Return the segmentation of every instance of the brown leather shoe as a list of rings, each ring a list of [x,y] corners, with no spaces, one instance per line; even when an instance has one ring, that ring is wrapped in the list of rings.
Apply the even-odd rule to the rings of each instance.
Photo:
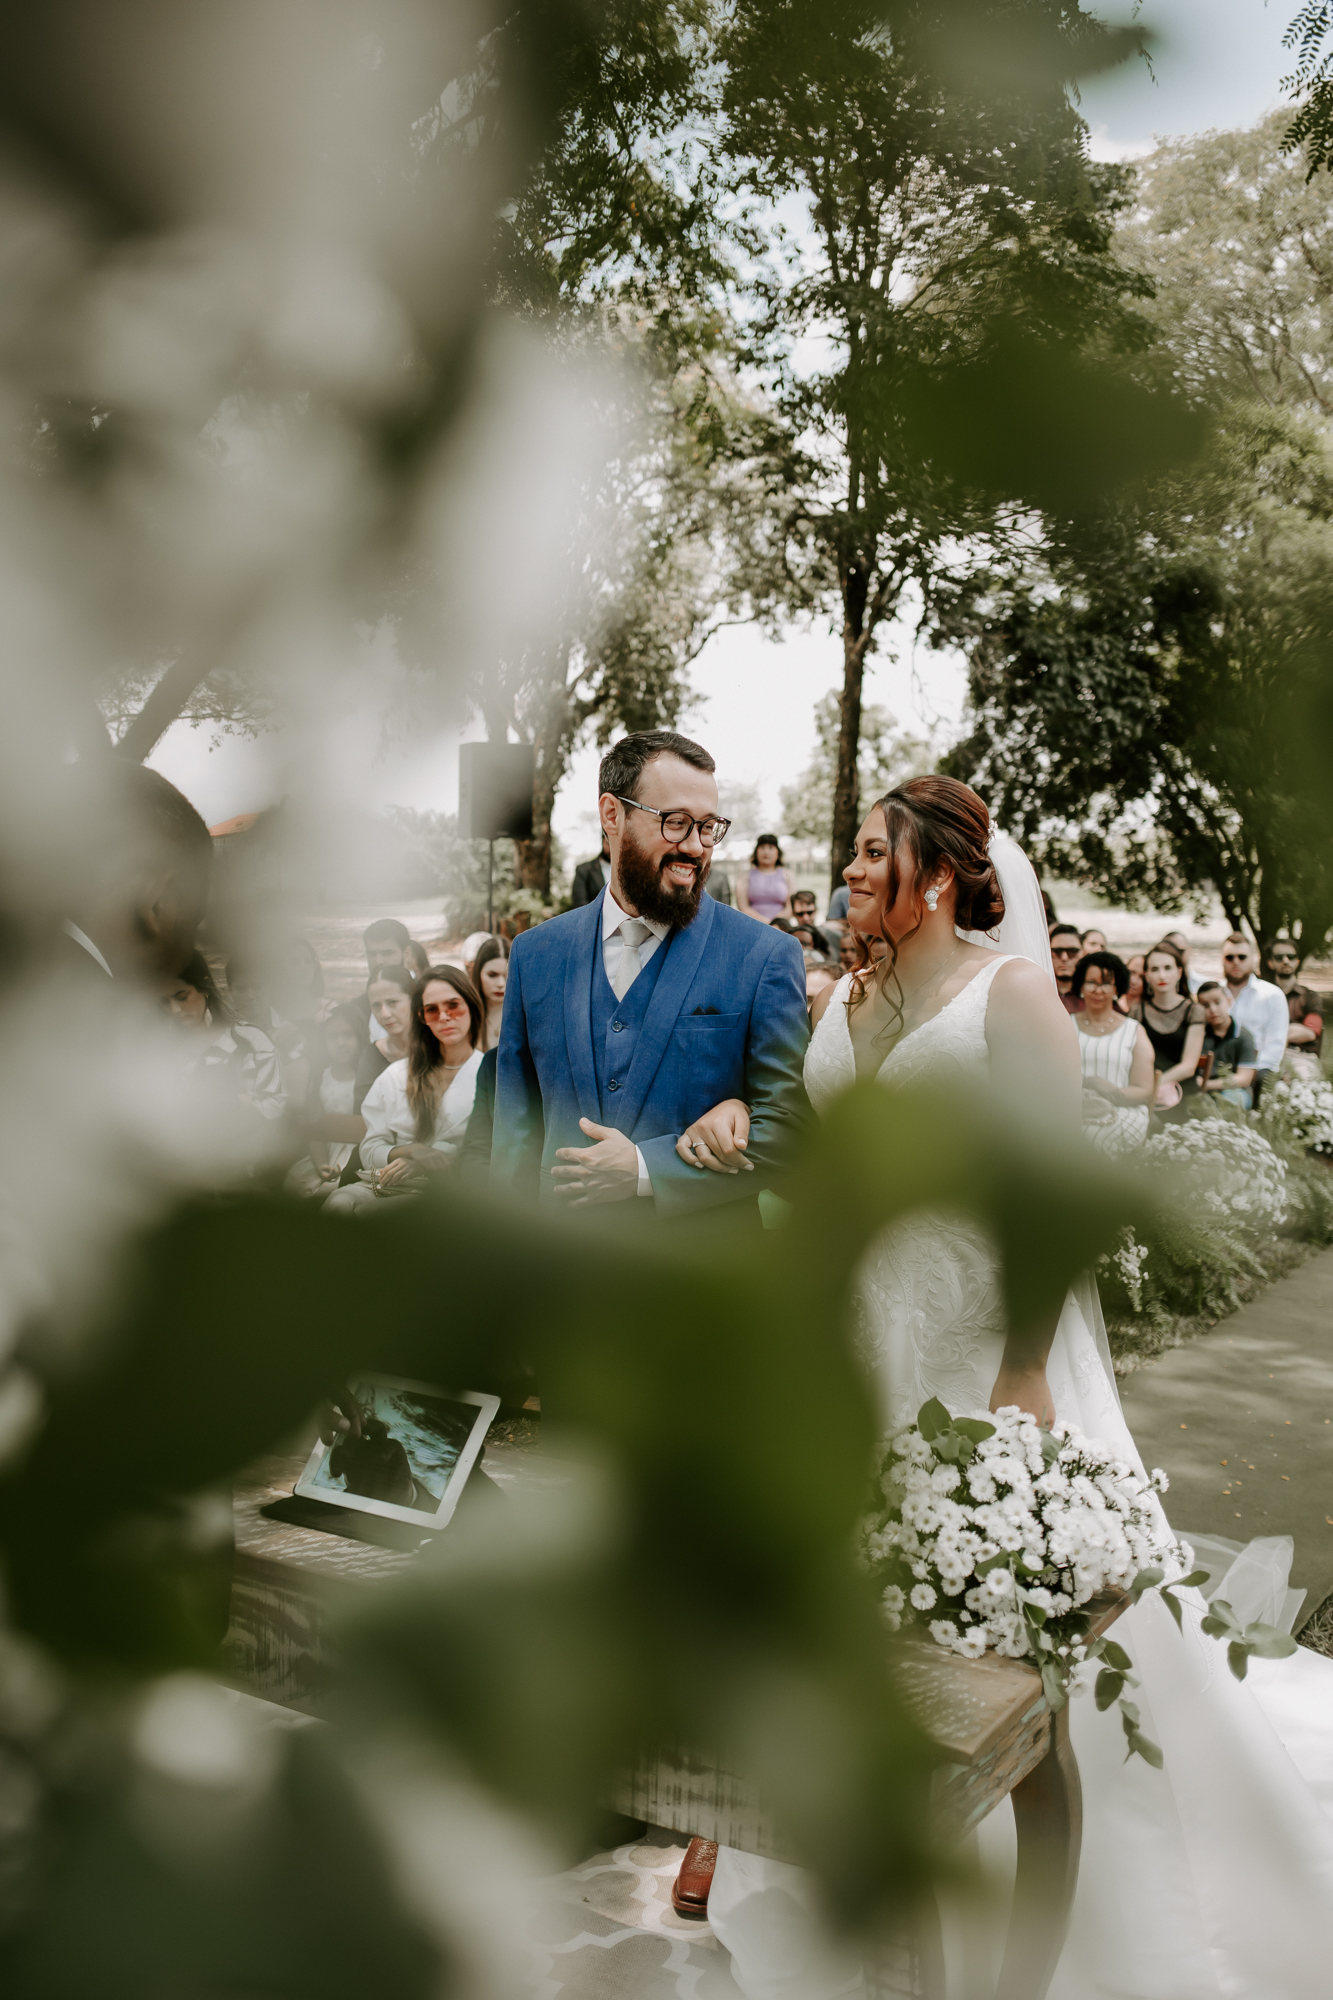
[[[718,1843],[694,1836],[690,1842],[672,1891],[672,1905],[676,1913],[683,1918],[706,1919],[707,1905],[718,1853]]]

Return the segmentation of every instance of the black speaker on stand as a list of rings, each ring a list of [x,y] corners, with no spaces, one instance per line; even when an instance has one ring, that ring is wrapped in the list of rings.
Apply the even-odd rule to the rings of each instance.
[[[459,746],[459,833],[464,837],[488,841],[488,929],[494,930],[493,889],[493,845],[496,838],[531,839],[532,829],[532,795],[535,767],[533,746],[522,744],[471,742]]]

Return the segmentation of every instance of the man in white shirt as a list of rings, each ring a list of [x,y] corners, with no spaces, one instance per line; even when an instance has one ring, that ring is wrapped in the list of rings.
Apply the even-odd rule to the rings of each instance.
[[[1257,1051],[1254,1097],[1258,1101],[1266,1077],[1279,1071],[1286,1046],[1289,1017],[1287,998],[1280,988],[1258,976],[1258,949],[1239,932],[1228,935],[1222,953],[1224,975],[1229,992],[1232,1021],[1249,1029]]]

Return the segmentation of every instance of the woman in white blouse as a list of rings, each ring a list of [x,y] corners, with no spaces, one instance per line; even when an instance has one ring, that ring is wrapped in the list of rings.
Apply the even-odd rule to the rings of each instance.
[[[404,1194],[420,1189],[427,1175],[452,1166],[465,1135],[482,1059],[483,1011],[479,996],[464,972],[453,966],[430,966],[412,996],[407,1057],[391,1063],[370,1087],[360,1108],[367,1130],[360,1146],[362,1168],[376,1174],[374,1190],[366,1185],[344,1187],[329,1199],[330,1211],[364,1208],[378,1193]]]
[[[1154,1063],[1152,1042],[1140,1023],[1117,1012],[1115,1002],[1129,990],[1129,968],[1111,952],[1094,952],[1081,959],[1073,972],[1072,993],[1083,1000],[1083,1010],[1072,1017],[1078,1032],[1083,1074],[1083,1118],[1085,1135],[1104,1151],[1117,1154],[1143,1142],[1147,1132]]]
[[[163,996],[162,1007],[194,1041],[192,1065],[217,1081],[221,1088],[266,1121],[281,1119],[287,1109],[288,1097],[281,1074],[278,1054],[269,1036],[256,1026],[236,1020],[221,998],[205,958],[196,950],[172,987]]]

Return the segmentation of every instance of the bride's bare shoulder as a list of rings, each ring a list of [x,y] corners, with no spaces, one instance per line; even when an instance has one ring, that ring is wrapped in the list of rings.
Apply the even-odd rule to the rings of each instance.
[[[1027,958],[1014,957],[997,970],[992,981],[987,1012],[987,1039],[1017,1034],[1030,1037],[1035,1033],[1046,1039],[1053,1033],[1074,1048],[1074,1038],[1070,1031],[1070,1021],[1051,976]]]
[[[811,1007],[811,1022],[812,1028],[818,1025],[838,989],[837,985],[824,987],[816,996]]]

